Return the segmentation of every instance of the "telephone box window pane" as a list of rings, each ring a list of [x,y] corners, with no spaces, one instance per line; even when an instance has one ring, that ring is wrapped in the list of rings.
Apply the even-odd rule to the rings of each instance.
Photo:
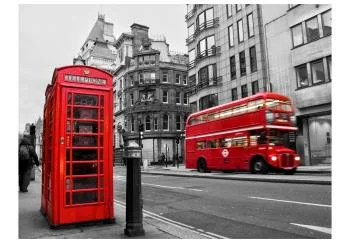
[[[66,178],[66,190],[70,190],[70,178]]]
[[[71,97],[72,97],[71,93],[68,93],[67,103],[70,104],[71,104]]]
[[[103,122],[100,122],[100,133],[103,133],[104,129]]]
[[[66,192],[66,205],[70,205],[70,192]]]
[[[72,166],[72,174],[75,175],[83,175],[94,174],[98,174],[97,167],[98,169],[98,164],[96,163],[73,163]]]
[[[104,109],[100,109],[100,120],[104,120]]]
[[[93,146],[93,147],[97,146],[97,136],[82,136],[74,135],[73,138],[73,146],[80,146],[84,147]]]
[[[68,163],[66,163],[66,175],[70,175],[70,164]]]
[[[79,119],[97,119],[97,109],[93,108],[85,108],[75,107],[73,111],[73,114],[74,118]]]
[[[67,108],[67,119],[70,119],[71,117],[71,108],[69,105]]]
[[[103,174],[103,162],[101,162],[100,164],[99,162],[100,174]]]
[[[104,188],[104,180],[103,176],[100,176],[100,188]]]
[[[90,191],[86,192],[73,192],[72,197],[72,203],[74,204],[78,204],[89,203],[98,202],[98,195],[97,191]]]
[[[103,106],[104,104],[104,96],[100,96],[100,106]]]
[[[97,160],[97,151],[95,148],[94,150],[88,149],[73,149],[73,161],[82,161]]]
[[[98,132],[97,127],[98,127],[97,122],[89,122],[79,121],[75,121],[74,124],[74,132],[77,133],[96,133]]]
[[[104,190],[100,191],[100,201],[103,202],[104,200],[104,191],[102,191]]]
[[[69,132],[71,131],[71,123],[72,122],[68,121],[66,123],[66,131]]]
[[[97,188],[98,184],[97,181],[97,177],[85,177],[83,178],[73,178],[73,190],[78,189],[86,189]]]
[[[99,154],[101,161],[103,158],[103,149],[100,149],[100,154]]]
[[[74,105],[82,105],[97,106],[98,102],[98,96],[93,95],[75,94],[74,95]]]
[[[100,136],[100,145],[98,146],[103,146],[103,136]]]
[[[66,149],[66,161],[70,161],[70,150],[68,149]]]

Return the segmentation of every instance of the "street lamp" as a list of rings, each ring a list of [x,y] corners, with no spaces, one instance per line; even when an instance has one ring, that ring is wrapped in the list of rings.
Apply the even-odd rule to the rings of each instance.
[[[176,160],[177,168],[179,168],[179,163],[178,148],[180,138],[180,134],[178,133],[177,132],[175,139],[176,145],[177,143],[176,150]]]

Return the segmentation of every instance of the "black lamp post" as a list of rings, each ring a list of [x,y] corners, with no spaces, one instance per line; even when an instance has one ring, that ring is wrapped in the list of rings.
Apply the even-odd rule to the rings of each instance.
[[[179,168],[179,160],[178,151],[178,147],[180,139],[180,135],[181,134],[177,133],[175,139],[176,145],[177,143],[176,148],[176,160],[177,168]]]

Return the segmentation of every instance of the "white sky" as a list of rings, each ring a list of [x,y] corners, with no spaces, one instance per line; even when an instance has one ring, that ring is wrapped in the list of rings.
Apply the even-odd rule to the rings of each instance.
[[[52,73],[56,67],[71,65],[75,56],[83,44],[95,23],[99,12],[105,13],[105,20],[114,24],[114,34],[117,39],[124,32],[130,32],[130,26],[134,23],[138,23],[150,27],[149,32],[150,35],[164,35],[172,50],[187,53],[187,48],[185,44],[186,34],[185,12],[186,4],[146,5],[124,5],[19,5],[19,125],[19,131],[23,131],[25,123],[34,122],[41,116],[42,118],[45,95],[45,91],[47,84],[51,82]]]

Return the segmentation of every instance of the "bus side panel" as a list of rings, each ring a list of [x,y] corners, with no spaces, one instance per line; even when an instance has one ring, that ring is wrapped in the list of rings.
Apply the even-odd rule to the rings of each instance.
[[[194,169],[196,168],[195,157],[195,153],[194,149],[195,145],[195,140],[191,139],[190,140],[186,140],[186,146],[185,161],[186,168],[190,169]]]

